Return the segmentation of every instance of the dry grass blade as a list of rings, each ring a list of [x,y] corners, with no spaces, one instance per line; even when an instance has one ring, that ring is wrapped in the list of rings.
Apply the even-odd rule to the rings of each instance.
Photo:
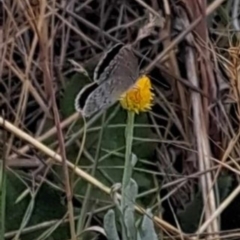
[[[5,217],[6,229],[1,235],[10,238],[21,238],[46,239],[50,237],[58,239],[60,233],[67,234],[61,238],[86,240],[100,234],[104,237],[104,215],[113,205],[109,187],[121,181],[124,169],[132,169],[124,166],[125,149],[129,157],[131,144],[126,144],[126,137],[131,135],[132,151],[137,162],[133,170],[133,177],[139,187],[135,209],[150,218],[144,210],[150,208],[154,216],[155,226],[163,239],[233,239],[239,233],[240,225],[239,190],[240,156],[239,129],[240,107],[240,77],[239,35],[236,31],[239,25],[238,10],[239,1],[210,0],[196,1],[155,0],[147,1],[73,0],[69,1],[47,0],[23,0],[19,1],[0,1],[0,108],[5,114],[0,113],[0,134],[7,135],[7,139],[0,138],[0,161],[6,158],[6,167],[3,174],[6,178],[6,205],[9,212]],[[97,70],[104,72],[110,64],[116,49],[104,54],[110,48],[117,43],[130,45],[138,60],[138,75],[146,74],[154,91],[154,104],[150,111],[137,115],[128,136],[124,132],[126,125],[126,112],[117,104],[107,109],[104,120],[100,121],[101,111],[89,119],[82,119],[74,108],[74,101],[77,94],[95,78],[94,70],[102,56],[106,57]],[[126,58],[116,64],[124,69],[129,62]],[[119,71],[119,84],[129,77],[120,78],[127,71]],[[136,101],[143,99],[142,94],[136,94]],[[105,82],[110,83],[117,83],[106,77]],[[87,96],[83,96],[81,104],[85,104]],[[53,206],[48,208],[46,201]],[[118,199],[122,196],[116,192]],[[5,154],[1,152],[3,146]]]

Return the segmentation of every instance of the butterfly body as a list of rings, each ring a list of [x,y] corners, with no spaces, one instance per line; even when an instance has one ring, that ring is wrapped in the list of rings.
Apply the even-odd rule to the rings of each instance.
[[[96,68],[94,72],[94,83],[92,83],[83,88],[76,98],[75,103],[75,107],[77,111],[81,112],[82,116],[89,117],[98,111],[104,110],[112,105],[119,100],[120,96],[135,84],[139,74],[138,69],[138,61],[136,57],[132,51],[129,45],[125,46],[122,44],[116,44],[113,48],[108,51],[100,61]],[[90,90],[86,100],[83,105],[80,104],[82,97]]]

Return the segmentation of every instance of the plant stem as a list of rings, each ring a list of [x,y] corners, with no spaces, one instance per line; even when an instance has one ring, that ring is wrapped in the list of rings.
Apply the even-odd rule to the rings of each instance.
[[[124,170],[123,174],[122,183],[122,199],[121,204],[122,212],[123,216],[124,216],[126,197],[127,199],[126,192],[126,188],[128,185],[130,181],[132,173],[132,169],[133,167],[131,162],[132,156],[132,147],[133,137],[134,125],[134,121],[135,113],[131,111],[128,111],[127,123],[125,131],[126,141],[125,160]],[[126,234],[125,227],[123,223],[122,226],[122,239],[127,239]]]
[[[124,191],[130,180],[132,173],[132,166],[131,162],[132,156],[132,145],[133,139],[134,123],[134,119],[135,113],[130,111],[128,111],[128,115],[126,129],[125,133],[126,135],[126,143],[125,158],[125,162],[123,175],[122,184],[122,190],[124,193]],[[125,195],[122,193],[123,197]]]

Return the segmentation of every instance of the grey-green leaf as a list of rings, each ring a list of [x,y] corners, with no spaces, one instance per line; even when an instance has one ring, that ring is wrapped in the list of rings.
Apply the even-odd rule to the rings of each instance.
[[[113,210],[112,209],[108,211],[104,217],[104,227],[108,240],[119,240],[119,239],[116,226],[115,218],[115,214]]]
[[[136,240],[136,230],[135,225],[134,212],[132,208],[127,207],[125,210],[124,215],[124,223],[127,229],[127,236],[129,240]]]
[[[133,153],[130,155],[132,155],[131,158],[131,164],[133,168],[134,168],[138,160],[137,156]]]
[[[151,218],[152,216],[151,211],[149,208],[147,211],[147,214],[145,215],[144,216],[141,227],[140,231],[141,239],[142,240],[158,240],[157,235],[155,231],[153,222]]]
[[[135,180],[131,179],[130,178],[130,183],[129,181],[127,188],[126,186],[125,195],[125,204],[124,209],[128,208],[127,207],[133,211],[134,211],[134,207],[136,199],[138,192],[138,186]]]
[[[124,205],[125,203],[124,210],[124,223],[127,229],[127,235],[129,240],[135,240],[136,238],[136,232],[134,216],[134,208],[136,199],[138,192],[138,186],[135,180],[131,179],[127,186],[125,192],[125,198]]]
[[[142,240],[141,236],[139,232],[137,232],[137,240]]]

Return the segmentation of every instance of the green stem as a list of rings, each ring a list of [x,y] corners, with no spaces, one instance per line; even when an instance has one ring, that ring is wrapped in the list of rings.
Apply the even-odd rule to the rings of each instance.
[[[134,112],[128,111],[128,116],[126,128],[125,134],[126,136],[126,145],[125,158],[125,162],[123,175],[122,184],[122,191],[124,192],[130,180],[132,173],[132,166],[131,162],[132,156],[132,145],[133,139],[134,123],[134,119],[135,115]]]
[[[127,123],[125,132],[126,140],[125,160],[124,170],[123,174],[122,183],[122,199],[121,204],[122,210],[122,214],[124,214],[125,209],[124,209],[126,204],[125,204],[127,196],[126,195],[126,187],[127,187],[129,183],[131,178],[132,172],[133,167],[131,162],[132,156],[132,147],[133,139],[134,125],[134,121],[135,113],[130,111],[128,111]],[[127,239],[126,235],[125,226],[122,226],[122,239]]]

